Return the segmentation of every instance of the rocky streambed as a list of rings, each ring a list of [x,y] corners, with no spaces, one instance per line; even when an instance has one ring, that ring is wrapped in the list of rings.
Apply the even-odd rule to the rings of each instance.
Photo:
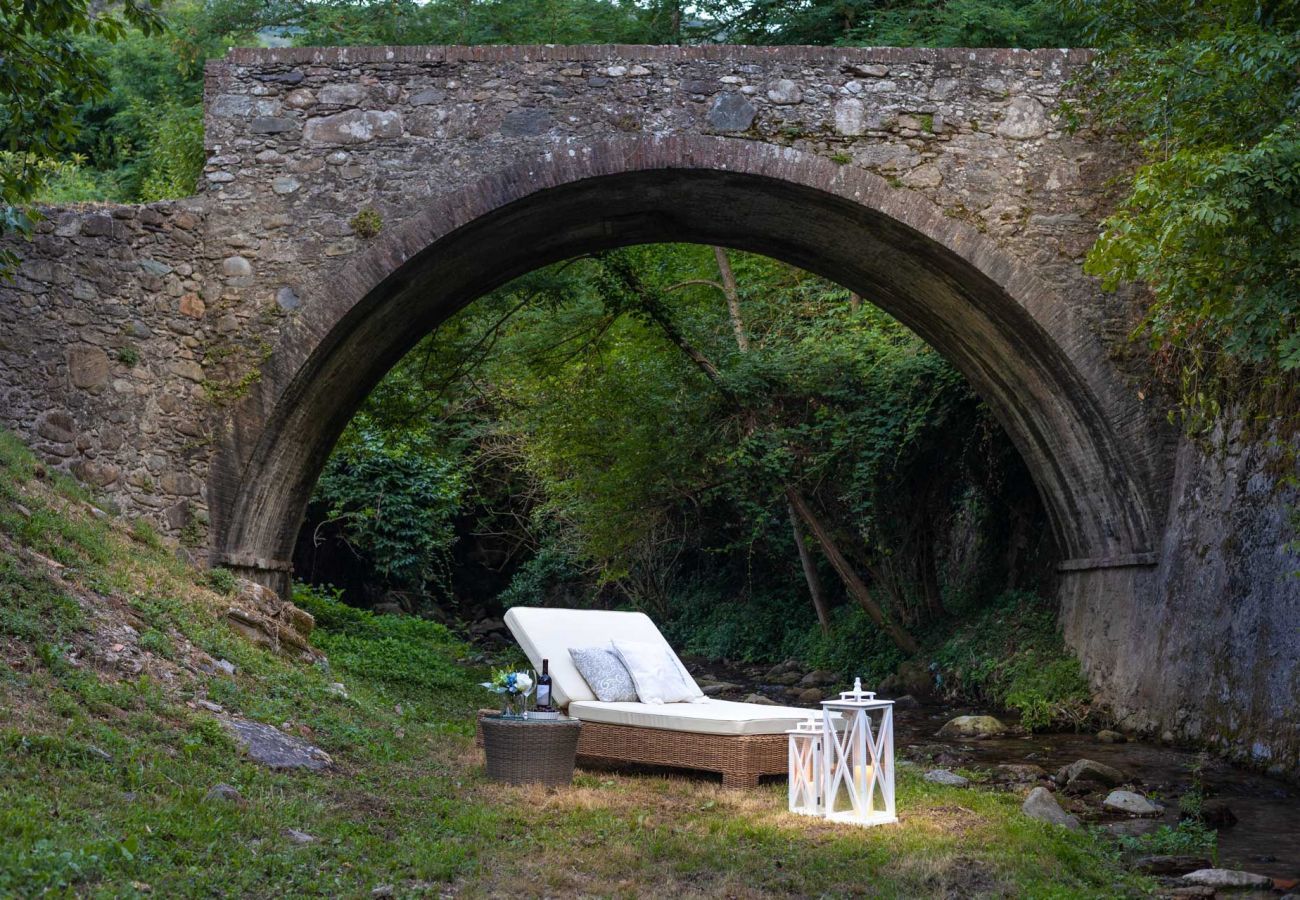
[[[1300,788],[1281,779],[1238,768],[1216,758],[1170,746],[1142,741],[1113,731],[1029,734],[1001,713],[942,704],[924,704],[905,696],[895,698],[895,735],[899,756],[921,767],[934,781],[953,776],[967,779],[977,788],[1013,791],[1041,802],[1045,793],[1065,816],[1072,816],[1084,826],[1100,826],[1118,837],[1142,835],[1168,825],[1173,829],[1191,810],[1219,836],[1215,867],[1256,873],[1285,883],[1300,877]],[[722,699],[812,707],[846,687],[833,673],[803,670],[793,662],[772,667],[736,665],[698,659],[685,660],[706,693]],[[949,725],[961,717],[972,717],[972,721]],[[1195,859],[1182,860],[1184,872]],[[998,726],[980,720],[989,716]]]

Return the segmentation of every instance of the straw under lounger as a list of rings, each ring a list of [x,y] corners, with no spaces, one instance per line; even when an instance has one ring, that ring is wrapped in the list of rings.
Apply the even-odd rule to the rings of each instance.
[[[819,711],[709,699],[698,703],[647,704],[597,701],[567,652],[572,647],[605,646],[614,639],[658,643],[672,650],[651,620],[642,613],[516,607],[508,611],[504,620],[535,668],[540,669],[542,659],[548,659],[555,704],[583,723],[578,748],[579,761],[637,763],[721,773],[725,786],[747,787],[756,785],[762,775],[784,774],[787,766],[787,730]]]

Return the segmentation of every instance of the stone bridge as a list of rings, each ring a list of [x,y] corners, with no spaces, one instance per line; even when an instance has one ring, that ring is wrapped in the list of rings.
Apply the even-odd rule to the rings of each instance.
[[[1057,113],[1084,51],[605,47],[405,48],[235,50],[206,69],[206,166],[197,198],[153,205],[49,210],[13,284],[0,287],[0,421],[131,513],[146,514],[199,556],[285,589],[294,540],[313,484],[339,433],[373,385],[424,333],[479,295],[526,271],[588,251],[646,241],[703,241],[771,255],[838,281],[886,309],[947,355],[991,405],[1027,461],[1065,556],[1059,579],[1066,637],[1124,724],[1216,743],[1266,763],[1294,766],[1300,746],[1294,710],[1300,702],[1300,580],[1289,580],[1284,509],[1265,450],[1224,437],[1227,455],[1208,456],[1169,432],[1124,339],[1133,323],[1126,298],[1102,294],[1079,266],[1109,205],[1108,180],[1125,165],[1119,147],[1095,134],[1067,131]]]

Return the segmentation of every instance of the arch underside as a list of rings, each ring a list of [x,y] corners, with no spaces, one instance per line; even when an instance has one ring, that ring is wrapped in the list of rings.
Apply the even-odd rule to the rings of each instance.
[[[897,317],[951,361],[993,409],[1027,462],[1064,554],[1072,559],[1125,560],[1152,550],[1157,520],[1148,453],[1127,434],[1140,416],[1117,405],[1114,373],[1097,368],[1102,350],[1042,283],[970,228],[945,218],[922,198],[920,212],[904,216],[895,191],[863,172],[857,185],[815,161],[815,178],[797,179],[728,168],[648,167],[536,186],[534,172],[492,183],[508,202],[432,206],[377,248],[332,295],[315,302],[283,335],[254,393],[238,411],[216,458],[210,487],[215,560],[255,569],[275,568],[290,557],[311,490],[341,431],[376,383],[423,335],[474,299],[526,272],[582,253],[634,244],[671,241],[716,244],[777,258],[842,284]]]

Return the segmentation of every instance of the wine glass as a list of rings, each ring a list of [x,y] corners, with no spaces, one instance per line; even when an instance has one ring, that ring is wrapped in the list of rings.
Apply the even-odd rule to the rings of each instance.
[[[520,710],[522,717],[528,718],[528,700],[536,688],[536,672],[529,668],[528,673],[531,682],[529,687],[520,693]]]

